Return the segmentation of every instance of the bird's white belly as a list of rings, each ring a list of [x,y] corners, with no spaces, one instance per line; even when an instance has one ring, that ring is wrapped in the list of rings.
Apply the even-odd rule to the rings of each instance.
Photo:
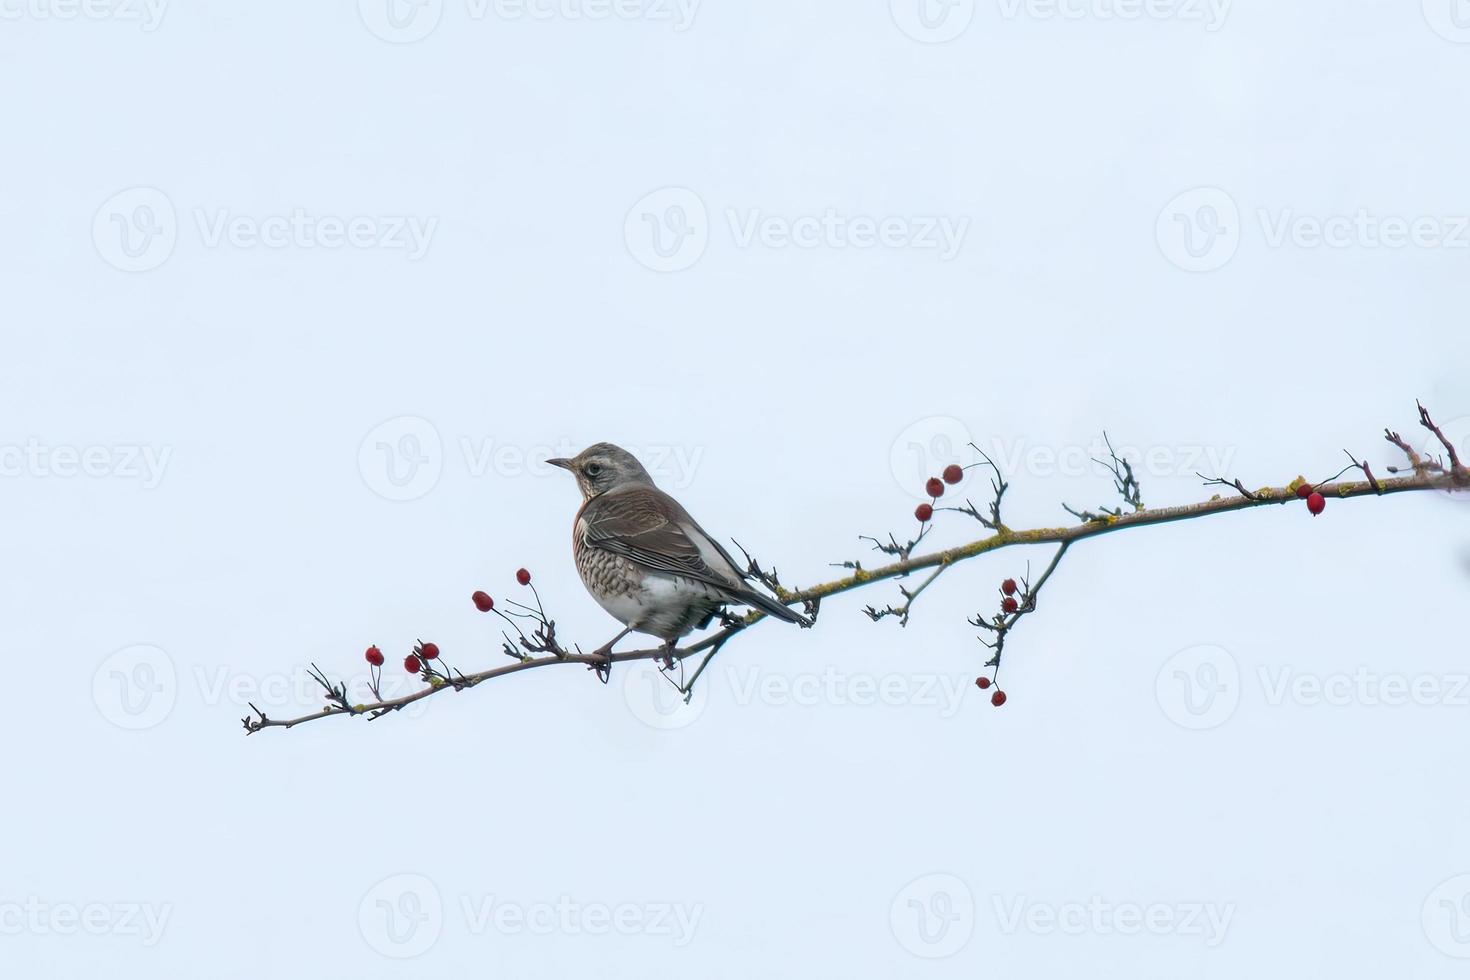
[[[720,603],[721,597],[713,588],[696,580],[648,573],[638,588],[616,594],[598,595],[596,600],[611,615],[634,630],[668,638],[684,635]]]

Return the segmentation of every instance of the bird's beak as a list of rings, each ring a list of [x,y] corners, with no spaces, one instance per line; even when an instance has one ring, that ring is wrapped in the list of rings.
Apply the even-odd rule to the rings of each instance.
[[[572,460],[565,458],[552,458],[545,461],[550,465],[569,470],[573,468]]]

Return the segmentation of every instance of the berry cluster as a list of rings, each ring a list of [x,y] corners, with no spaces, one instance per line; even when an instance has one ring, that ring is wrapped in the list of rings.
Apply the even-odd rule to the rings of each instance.
[[[411,674],[422,674],[425,680],[432,684],[441,683],[451,679],[449,668],[445,664],[443,676],[435,667],[436,662],[442,665],[440,649],[436,643],[420,641],[403,661],[404,670]],[[385,662],[385,656],[377,644],[366,648],[364,656],[371,669],[371,685],[376,694],[380,680],[380,670]],[[476,590],[470,598],[476,609],[485,613],[495,611],[495,600],[483,590]],[[523,586],[530,586],[531,574],[526,568],[519,568],[515,574],[518,583]]]
[[[1002,594],[1001,609],[1004,615],[1016,614],[1020,609],[1020,601],[1017,597],[1022,590],[1016,579],[1008,578],[1001,583],[1000,590]],[[1005,705],[1007,698],[1006,693],[997,687],[991,697],[991,702],[996,708]],[[989,689],[994,683],[991,678],[982,676],[976,679],[976,686],[983,691]],[[1003,631],[1008,630],[1010,625],[997,618],[996,625],[990,628]]]
[[[410,673],[419,673],[425,670],[425,663],[440,659],[440,650],[436,643],[420,641],[403,661],[404,669]],[[374,682],[377,678],[377,669],[382,667],[386,659],[378,646],[372,645],[365,652],[365,659],[373,669]]]
[[[1297,497],[1306,501],[1309,512],[1314,516],[1318,516],[1324,511],[1326,502],[1325,497],[1310,484],[1303,482],[1297,488],[1296,493]]]
[[[964,474],[964,468],[957,464],[950,464],[942,471],[942,477],[930,477],[925,483],[925,492],[931,498],[930,502],[922,503],[915,509],[915,517],[922,523],[926,523],[933,519],[934,505],[944,493],[946,484],[956,485],[962,481]]]
[[[993,706],[998,707],[1002,706],[1006,703],[1007,697],[1004,691],[997,687],[991,696],[991,702]],[[985,676],[981,676],[976,679],[976,686],[983,691],[992,687],[993,683],[991,679]]]

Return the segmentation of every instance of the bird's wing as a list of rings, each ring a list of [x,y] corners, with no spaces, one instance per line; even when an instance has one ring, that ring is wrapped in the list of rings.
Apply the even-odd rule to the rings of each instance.
[[[634,486],[602,494],[589,502],[583,514],[585,542],[622,556],[653,570],[691,577],[725,589],[738,588],[743,584],[728,557],[695,523],[674,500],[655,487]]]
[[[655,487],[638,485],[608,492],[590,500],[582,513],[584,543],[625,557],[648,569],[691,578],[716,587],[730,599],[754,606],[769,615],[808,627],[811,620],[747,586],[729,554],[691,518],[679,503]]]

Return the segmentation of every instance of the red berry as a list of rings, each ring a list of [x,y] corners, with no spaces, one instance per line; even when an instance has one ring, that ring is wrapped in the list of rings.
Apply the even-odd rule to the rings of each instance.
[[[477,609],[482,612],[488,612],[494,609],[494,602],[493,598],[483,591],[475,591],[472,596],[472,600]]]
[[[516,578],[518,583],[523,586],[529,585],[531,581],[531,574],[526,568],[520,568],[516,573]]]
[[[418,652],[425,660],[433,660],[438,658],[440,654],[440,650],[434,642],[422,643]]]
[[[384,657],[379,648],[374,645],[366,649],[365,658],[370,665],[377,666],[382,666],[384,662]]]
[[[1007,578],[1002,584],[1001,588],[1003,593],[1007,596],[1013,596],[1018,590],[1018,584],[1013,578]]]
[[[996,707],[1002,706],[1006,703],[1007,697],[1004,691],[998,689],[992,694],[991,701],[992,705]]]
[[[1007,596],[1002,602],[1002,609],[1006,614],[1015,613],[1018,609],[1018,603],[1015,598]]]
[[[921,503],[915,510],[915,518],[921,522],[927,522],[931,520],[934,512],[932,506],[927,503]]]
[[[1313,516],[1320,515],[1325,509],[1326,499],[1320,492],[1313,492],[1307,499],[1307,505],[1310,512]]]
[[[983,690],[987,689],[991,686],[992,682],[988,677],[981,676],[976,679],[976,684],[979,689]]]
[[[1306,499],[1314,492],[1314,488],[1309,484],[1304,482],[1299,485],[1296,491],[1296,496],[1301,499]]]
[[[404,663],[405,670],[410,673],[418,673],[421,669],[421,663],[418,657],[411,654],[405,658]]]
[[[950,485],[956,485],[962,481],[964,470],[957,464],[950,464],[944,470],[942,474],[943,480]]]
[[[937,498],[943,495],[944,491],[944,483],[939,477],[932,477],[927,480],[925,489],[927,494],[932,498]]]

